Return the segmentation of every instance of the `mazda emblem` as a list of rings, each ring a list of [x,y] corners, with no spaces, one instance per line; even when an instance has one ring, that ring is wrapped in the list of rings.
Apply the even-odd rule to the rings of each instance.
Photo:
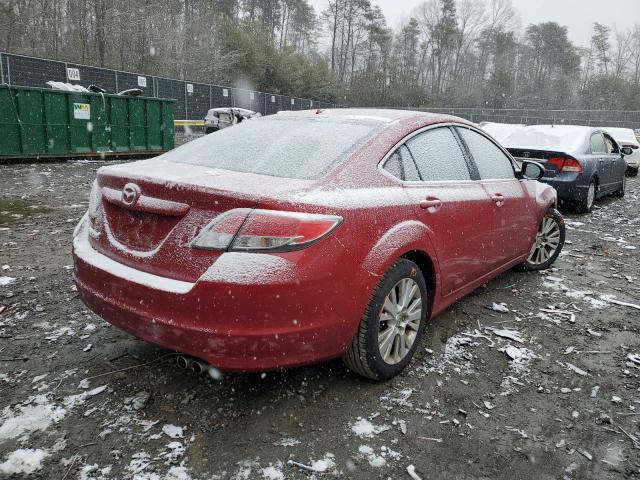
[[[141,194],[140,188],[137,184],[129,183],[124,186],[122,193],[122,202],[126,205],[131,206],[135,204],[138,200]]]

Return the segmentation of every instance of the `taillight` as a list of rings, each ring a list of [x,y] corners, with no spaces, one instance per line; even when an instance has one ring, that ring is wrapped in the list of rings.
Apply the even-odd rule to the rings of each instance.
[[[280,252],[298,250],[309,246],[327,235],[343,220],[339,216],[263,210],[236,209],[226,213],[217,218],[202,231],[192,243],[192,247],[234,251],[259,251]]]
[[[235,209],[220,215],[203,229],[192,242],[190,246],[203,249],[226,250],[231,242],[251,211],[250,209]]]
[[[573,158],[559,157],[554,157],[547,160],[547,164],[555,166],[559,172],[571,172],[578,173],[582,172],[582,168],[579,162]]]

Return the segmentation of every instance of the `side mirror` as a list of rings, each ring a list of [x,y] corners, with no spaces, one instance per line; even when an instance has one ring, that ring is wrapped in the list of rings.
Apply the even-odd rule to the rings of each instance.
[[[632,155],[633,151],[634,150],[630,147],[626,146],[621,148],[621,152],[623,156],[628,156]]]
[[[529,161],[522,161],[521,170],[521,174],[524,179],[535,180],[541,180],[545,174],[545,170],[544,166],[537,162]]]

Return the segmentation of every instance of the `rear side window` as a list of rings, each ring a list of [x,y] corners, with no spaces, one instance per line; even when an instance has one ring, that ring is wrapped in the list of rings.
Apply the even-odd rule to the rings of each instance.
[[[441,127],[423,132],[408,140],[406,144],[414,158],[423,181],[440,181],[471,180],[470,174],[465,157],[458,142],[453,133],[448,127]]]
[[[594,154],[601,154],[608,153],[606,145],[602,133],[596,133],[591,136],[591,152]]]
[[[405,181],[417,181],[421,180],[413,159],[407,147],[403,145],[394,152],[384,165],[384,169],[389,173],[399,179]]]
[[[490,179],[494,180],[509,179],[515,179],[515,173],[511,161],[502,151],[499,147],[482,135],[470,129],[464,128],[456,128],[467,145],[478,169],[481,179],[486,180]]]
[[[231,128],[227,128],[188,143],[165,154],[161,158],[167,161],[197,165],[234,171],[297,179],[315,179],[320,177],[333,166],[347,157],[347,155],[387,125],[380,121],[342,118],[330,118],[319,116],[315,118],[294,118],[275,115],[270,117],[244,121]]]

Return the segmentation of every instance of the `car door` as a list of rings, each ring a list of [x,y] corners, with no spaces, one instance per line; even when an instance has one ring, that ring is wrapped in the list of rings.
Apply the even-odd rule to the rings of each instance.
[[[492,239],[487,261],[491,269],[497,269],[529,252],[535,240],[538,219],[534,217],[535,208],[529,195],[522,182],[516,178],[514,166],[509,156],[497,145],[482,133],[469,127],[458,126],[456,130],[467,148],[468,153],[477,169],[481,184],[492,201]]]
[[[436,251],[440,268],[441,291],[444,297],[461,289],[489,272],[486,261],[487,251],[490,245],[492,205],[489,197],[480,184],[472,179],[468,161],[457,138],[449,126],[425,129],[408,139],[401,151],[416,167],[419,177],[418,181],[405,182],[405,189],[413,202],[415,214],[432,232],[432,243]]]
[[[618,190],[620,186],[620,182],[622,182],[626,173],[627,165],[620,151],[619,145],[611,136],[606,133],[603,133],[608,152],[606,164],[609,171],[610,184],[609,193],[614,192]]]
[[[598,196],[607,193],[612,182],[612,171],[610,158],[603,134],[599,132],[591,134],[590,145],[591,143],[591,153],[596,166],[594,172],[598,177],[599,183],[598,192]]]

